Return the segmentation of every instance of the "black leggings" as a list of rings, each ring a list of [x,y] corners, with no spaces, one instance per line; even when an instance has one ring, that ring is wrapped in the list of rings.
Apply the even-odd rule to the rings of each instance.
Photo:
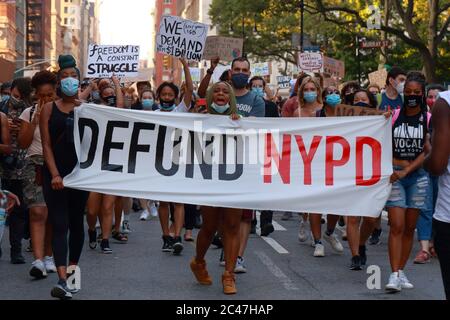
[[[434,243],[435,249],[439,259],[440,264],[443,283],[447,300],[450,300],[450,223],[446,223],[433,219],[433,229],[435,232]]]
[[[196,206],[197,207],[196,205],[186,204],[184,204],[185,214],[185,229],[188,230],[193,230],[195,226],[196,222],[196,218],[198,213]]]
[[[89,192],[66,188],[57,191],[51,188],[51,181],[48,173],[44,175],[43,191],[48,210],[48,217],[53,229],[52,246],[56,267],[67,266],[67,253],[69,250],[69,262],[77,264],[80,258],[84,241],[84,213]],[[69,233],[69,243],[67,243],[67,237]]]

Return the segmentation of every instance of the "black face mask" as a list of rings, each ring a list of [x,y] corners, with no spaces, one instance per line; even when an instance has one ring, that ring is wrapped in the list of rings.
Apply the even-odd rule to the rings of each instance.
[[[112,96],[109,96],[102,99],[106,102],[106,104],[111,107],[117,106],[116,105],[116,97],[111,95]]]
[[[13,109],[19,109],[23,108],[25,104],[24,101],[16,99],[15,97],[11,96],[10,95],[9,104]]]
[[[404,105],[405,107],[414,108],[422,105],[423,97],[420,95],[404,95]]]
[[[371,105],[361,101],[352,105],[354,106],[365,107],[369,108],[373,107]]]

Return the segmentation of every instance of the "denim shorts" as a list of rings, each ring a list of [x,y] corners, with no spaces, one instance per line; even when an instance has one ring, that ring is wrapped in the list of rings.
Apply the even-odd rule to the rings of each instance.
[[[427,209],[427,203],[426,198],[430,195],[428,191],[430,186],[429,175],[425,170],[421,168],[411,173],[402,179],[398,180],[392,184],[392,188],[390,196],[386,204],[386,207],[395,207],[416,209],[425,210]],[[394,166],[394,171],[400,171],[402,168]]]

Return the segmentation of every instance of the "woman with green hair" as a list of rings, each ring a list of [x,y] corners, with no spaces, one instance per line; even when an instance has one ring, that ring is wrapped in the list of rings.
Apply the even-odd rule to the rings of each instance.
[[[201,210],[203,223],[197,237],[196,255],[190,263],[191,269],[199,283],[205,285],[212,285],[212,280],[208,273],[206,266],[205,255],[209,247],[216,232],[220,229],[223,237],[225,262],[225,270],[222,277],[223,290],[225,294],[236,294],[234,271],[239,249],[239,232],[242,213],[242,209],[202,206]],[[236,100],[233,89],[227,82],[218,82],[211,87],[207,94],[207,108],[205,113],[216,115],[229,115],[233,120],[237,120],[241,117],[237,113]]]

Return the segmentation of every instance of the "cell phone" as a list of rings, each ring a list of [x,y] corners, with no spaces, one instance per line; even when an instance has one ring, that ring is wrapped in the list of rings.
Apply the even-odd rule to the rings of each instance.
[[[198,112],[203,112],[207,110],[206,105],[206,99],[202,98],[200,99],[198,99],[196,103],[197,109],[198,107]]]

